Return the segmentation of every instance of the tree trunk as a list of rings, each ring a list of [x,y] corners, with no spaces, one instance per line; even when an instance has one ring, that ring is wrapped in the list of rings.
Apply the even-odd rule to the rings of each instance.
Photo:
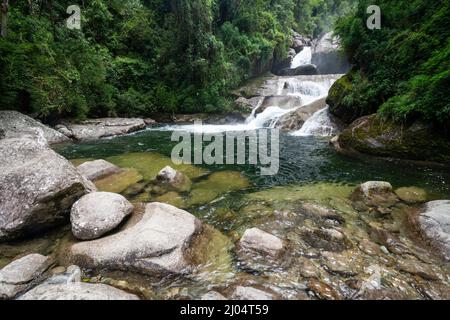
[[[7,33],[7,24],[8,14],[9,0],[4,0],[2,1],[1,12],[1,28],[0,35],[3,37],[5,37]]]

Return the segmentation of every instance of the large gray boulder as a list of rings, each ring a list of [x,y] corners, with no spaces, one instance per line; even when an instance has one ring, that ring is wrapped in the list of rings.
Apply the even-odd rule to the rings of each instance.
[[[134,209],[133,205],[124,197],[118,194],[105,192],[95,192],[84,196],[73,205],[70,216],[72,227],[72,232],[76,238],[83,240],[92,240],[98,238],[117,227]]]
[[[1,139],[0,145],[0,240],[12,239],[22,237],[68,220],[72,204],[84,195],[96,189],[94,185],[81,175],[71,163],[47,147],[34,140],[26,139]]]
[[[87,120],[79,124],[66,124],[65,129],[69,130],[74,139],[79,140],[90,140],[127,134],[147,128],[144,120],[139,118],[102,118],[100,119],[95,119]]]
[[[320,38],[315,40],[313,44],[312,57],[312,63],[317,66],[318,72],[321,74],[345,74],[350,70],[351,66],[347,58],[340,50],[340,44],[338,39],[334,37],[332,33],[324,33]]]
[[[13,299],[19,294],[25,291],[42,278],[43,274],[51,266],[51,258],[37,254],[31,254],[12,262],[0,270],[0,299]]]
[[[202,226],[201,222],[189,213],[169,205],[160,203],[151,203],[146,206],[145,211],[140,221],[120,232],[97,240],[78,243],[71,246],[68,253],[70,261],[86,268],[130,271],[131,270],[151,275],[158,274],[181,273],[188,271],[190,264],[189,259],[185,255],[186,251],[190,248],[193,237],[201,230]]]
[[[82,164],[77,167],[78,171],[84,176],[88,179],[92,181],[103,178],[103,177],[117,173],[121,171],[120,168],[104,160],[100,159],[99,160],[89,161]]]
[[[15,111],[0,111],[0,131],[3,131],[3,138],[20,138],[25,136],[29,136],[30,132],[37,132],[42,133],[42,135],[49,144],[60,143],[69,141],[69,138],[55,130],[46,126],[30,117]]]
[[[443,255],[448,260],[450,260],[450,200],[442,200],[438,201],[427,202],[423,207],[419,215],[418,220],[419,227],[425,236],[425,237],[429,239],[432,245],[439,249]]]
[[[34,288],[18,298],[18,300],[72,300],[76,301],[81,300],[140,300],[137,296],[126,292],[105,284],[94,284],[79,282],[70,282],[72,283],[60,284],[49,284],[45,283]]]

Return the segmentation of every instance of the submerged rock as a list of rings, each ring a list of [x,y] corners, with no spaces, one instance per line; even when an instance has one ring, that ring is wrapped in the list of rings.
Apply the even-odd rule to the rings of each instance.
[[[187,192],[191,190],[192,184],[191,180],[189,178],[179,171],[175,170],[171,166],[167,166],[161,170],[158,174],[156,178],[157,184],[161,186],[165,189],[168,190],[180,192]]]
[[[360,268],[358,260],[356,255],[351,251],[348,251],[340,253],[328,252],[323,252],[322,256],[324,264],[329,272],[340,275],[346,277],[356,276],[359,272],[358,267]]]
[[[308,289],[312,291],[318,299],[325,300],[342,300],[342,297],[340,293],[333,288],[327,284],[317,279],[314,278],[309,280],[308,285]]]
[[[36,287],[18,298],[18,300],[94,300],[140,300],[137,296],[104,284],[92,284],[80,282],[75,283],[61,284],[43,284]]]
[[[226,300],[228,299],[221,294],[215,291],[211,291],[205,294],[201,297],[201,300],[210,300],[217,301],[222,300]]]
[[[179,273],[187,271],[190,266],[189,262],[185,255],[186,250],[190,247],[192,239],[202,228],[201,222],[189,213],[169,205],[158,203],[146,204],[145,212],[140,221],[120,232],[97,240],[79,243],[72,245],[69,251],[69,258],[72,262],[87,268],[131,271],[131,270],[152,275],[156,274]]]
[[[99,179],[104,177],[110,175],[120,172],[121,170],[120,168],[104,160],[100,159],[99,160],[89,161],[82,164],[77,167],[77,170],[84,176],[91,181]]]
[[[92,183],[82,176],[71,163],[47,147],[33,140],[25,139],[1,139],[0,144],[0,196],[1,200],[0,205],[0,240],[11,239],[25,236],[43,229],[67,221],[73,203],[81,197],[95,189]]]
[[[71,132],[71,136],[77,140],[93,140],[108,137],[126,134],[147,128],[144,119],[132,118],[102,118],[100,119],[95,119],[87,120],[79,124],[66,124],[66,128]]]
[[[106,160],[122,168],[132,168],[138,171],[146,181],[150,181],[156,178],[161,169],[169,165],[176,170],[181,172],[191,179],[194,179],[205,175],[209,172],[202,168],[188,164],[174,165],[170,157],[167,157],[157,153],[151,152],[143,152],[141,153],[138,152],[134,153],[128,153],[116,156],[108,157]]]
[[[96,239],[115,228],[132,212],[134,208],[132,204],[122,196],[118,194],[103,192],[96,192],[84,196],[73,205],[71,212],[72,233],[79,239],[84,240],[91,240]]]
[[[51,266],[51,258],[38,254],[31,254],[14,261],[0,270],[0,299],[13,299],[19,294],[27,290],[41,280],[45,271]]]
[[[99,191],[109,192],[116,193],[121,193],[128,189],[131,186],[142,181],[143,177],[137,170],[133,169],[125,169],[118,173],[113,174],[95,181],[95,184]]]
[[[278,257],[283,253],[286,248],[285,244],[282,240],[275,236],[271,234],[261,230],[257,228],[253,228],[245,231],[245,232],[240,241],[240,244],[243,248],[256,251],[262,253],[269,255],[273,257]]]
[[[248,287],[238,286],[233,293],[232,298],[234,300],[252,300],[256,301],[261,300],[273,300],[275,299],[274,295],[269,293],[252,287]]]
[[[341,252],[352,247],[351,243],[345,235],[341,232],[335,229],[328,228],[324,228],[318,229],[316,228],[312,229],[304,227],[301,230],[301,235],[303,240],[309,245],[314,248],[323,249],[327,251]]]
[[[15,111],[0,111],[0,128],[3,133],[3,138],[21,138],[29,135],[31,131],[36,130],[43,133],[42,134],[45,140],[50,144],[66,142],[70,140],[69,138],[55,130],[51,128],[46,126],[39,122],[27,116]]]
[[[391,184],[387,182],[379,181],[370,181],[360,185],[354,192],[351,197],[352,200],[356,202],[361,202],[365,205],[369,207],[380,207],[387,208],[391,207],[397,203],[398,199],[394,192]]]
[[[395,194],[403,201],[409,204],[422,203],[426,202],[428,197],[427,192],[423,189],[415,187],[404,187],[395,190]]]

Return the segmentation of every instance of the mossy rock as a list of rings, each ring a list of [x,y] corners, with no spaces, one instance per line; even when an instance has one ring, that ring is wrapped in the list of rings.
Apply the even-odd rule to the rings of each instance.
[[[146,181],[150,181],[156,178],[157,174],[166,166],[170,166],[174,169],[181,172],[191,179],[195,179],[208,173],[208,171],[204,169],[188,164],[175,165],[170,158],[154,152],[144,152],[140,153],[131,153],[109,157],[106,160],[122,168],[132,168],[138,170]]]
[[[99,180],[95,181],[95,184],[99,191],[117,193],[121,193],[128,189],[129,187],[138,183],[143,180],[143,176],[135,169],[126,169],[118,173],[111,175]]]
[[[340,135],[338,141],[339,147],[345,150],[355,151],[372,155],[397,158],[450,164],[450,139],[444,137],[434,132],[431,127],[423,123],[417,122],[407,125],[400,125],[374,114],[372,115],[363,117],[355,121],[345,130]]]

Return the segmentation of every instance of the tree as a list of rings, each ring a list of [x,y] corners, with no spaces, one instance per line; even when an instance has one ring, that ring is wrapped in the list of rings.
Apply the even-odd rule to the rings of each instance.
[[[9,5],[9,0],[3,0],[1,10],[1,26],[0,35],[3,37],[5,37],[7,33],[7,24]]]

